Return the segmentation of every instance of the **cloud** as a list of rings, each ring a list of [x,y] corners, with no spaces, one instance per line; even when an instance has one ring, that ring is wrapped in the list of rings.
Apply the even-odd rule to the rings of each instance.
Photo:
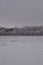
[[[43,0],[0,0],[0,26],[3,26],[4,25],[4,26],[7,25],[8,26],[10,24],[10,26],[14,26],[17,25],[17,26],[22,26],[23,25],[24,26],[24,25],[38,25],[39,24],[39,25],[41,24],[41,25],[43,25]],[[8,25],[7,24],[8,24]]]

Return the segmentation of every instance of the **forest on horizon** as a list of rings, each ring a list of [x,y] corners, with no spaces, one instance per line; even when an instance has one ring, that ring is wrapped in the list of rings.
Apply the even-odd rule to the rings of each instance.
[[[12,28],[8,28],[0,27],[0,35],[15,35],[20,36],[18,35],[23,36],[21,35],[25,36],[28,35],[26,36],[33,35],[43,35],[43,26],[24,26],[26,27],[17,28],[19,27]]]

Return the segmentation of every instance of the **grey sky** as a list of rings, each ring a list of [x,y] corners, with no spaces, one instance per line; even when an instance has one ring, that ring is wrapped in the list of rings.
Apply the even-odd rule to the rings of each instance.
[[[0,26],[9,27],[21,26],[32,25],[43,25],[43,0],[0,0]]]

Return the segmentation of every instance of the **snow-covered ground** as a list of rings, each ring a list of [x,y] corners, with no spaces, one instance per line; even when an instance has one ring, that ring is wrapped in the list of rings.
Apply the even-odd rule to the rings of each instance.
[[[0,65],[43,65],[43,36],[0,36]]]

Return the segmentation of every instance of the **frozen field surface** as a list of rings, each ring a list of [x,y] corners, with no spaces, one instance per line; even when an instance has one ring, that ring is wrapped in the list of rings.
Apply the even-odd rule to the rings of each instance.
[[[0,65],[43,65],[43,36],[0,36]]]

